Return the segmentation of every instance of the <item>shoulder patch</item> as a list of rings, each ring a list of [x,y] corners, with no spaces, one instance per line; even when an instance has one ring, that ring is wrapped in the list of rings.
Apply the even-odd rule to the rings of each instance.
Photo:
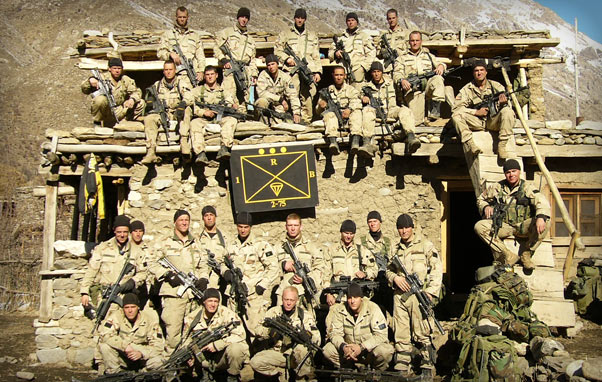
[[[163,334],[159,331],[158,333],[157,331],[157,338],[163,339],[161,338],[163,338]]]
[[[104,325],[105,327],[110,328],[112,327],[112,323],[110,322],[106,322]]]
[[[383,323],[379,325],[378,328],[380,330],[384,330],[386,327],[386,325],[387,324]]]
[[[266,255],[264,256],[269,257],[273,255],[273,252],[271,251],[269,251],[264,254]]]

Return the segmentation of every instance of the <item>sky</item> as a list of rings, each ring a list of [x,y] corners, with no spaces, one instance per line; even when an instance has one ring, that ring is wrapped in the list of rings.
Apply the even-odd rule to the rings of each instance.
[[[600,18],[602,15],[602,0],[534,0],[539,3],[555,11],[559,16],[570,24],[574,26],[574,18],[578,17],[578,30],[584,33],[601,44],[602,42],[602,25],[600,25]]]

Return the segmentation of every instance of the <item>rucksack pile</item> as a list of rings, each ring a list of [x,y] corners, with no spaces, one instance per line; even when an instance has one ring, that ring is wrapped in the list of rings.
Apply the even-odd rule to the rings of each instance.
[[[580,262],[578,266],[576,278],[571,281],[567,289],[568,296],[575,301],[575,309],[579,315],[583,315],[592,312],[596,306],[600,306],[600,300],[602,296],[602,260],[586,259]]]

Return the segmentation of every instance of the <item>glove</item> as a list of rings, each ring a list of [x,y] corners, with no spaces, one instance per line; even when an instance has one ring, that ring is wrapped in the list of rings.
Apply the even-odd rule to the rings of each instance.
[[[265,292],[266,288],[265,288],[258,284],[257,286],[256,284],[255,290],[257,294],[261,296]]]
[[[135,289],[135,282],[133,279],[129,279],[129,280],[119,285],[118,289],[118,293],[122,293],[120,294],[131,292]]]
[[[283,338],[275,329],[271,328],[270,329],[268,335],[269,341],[273,344],[275,344]]]
[[[181,285],[182,285],[182,283],[178,276],[173,272],[172,271],[168,271],[164,276],[164,280],[168,282],[171,287],[175,288]]]
[[[202,278],[198,280],[194,284],[197,289],[198,289],[202,292],[203,292],[207,289],[208,283],[209,282],[206,278]]]
[[[224,280],[228,283],[231,283],[232,281],[232,271],[228,269],[228,270],[225,271],[223,275]]]

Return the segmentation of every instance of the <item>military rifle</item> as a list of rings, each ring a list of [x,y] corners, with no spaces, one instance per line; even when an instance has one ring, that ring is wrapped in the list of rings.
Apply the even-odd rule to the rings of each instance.
[[[493,212],[491,216],[492,222],[490,233],[491,235],[491,239],[489,245],[491,245],[493,238],[497,236],[499,230],[502,226],[508,210],[510,203],[512,199],[511,198],[509,203],[505,203],[497,198],[494,198]],[[511,197],[514,198],[514,195]]]
[[[435,77],[438,73],[433,70],[429,71],[431,72],[427,72],[420,74],[410,74],[407,78],[403,78],[410,83],[411,89],[408,91],[414,92],[418,92],[424,90],[423,86],[424,82],[429,80],[431,77]],[[443,72],[442,76],[446,77],[457,70],[462,69],[464,66],[461,65],[447,70]],[[401,81],[399,81],[399,88],[401,88]]]
[[[375,90],[368,86],[362,87],[362,91],[365,96],[369,98],[369,105],[374,108],[376,113],[376,117],[380,119],[387,132],[388,136],[392,134],[392,132],[388,122],[388,116],[381,99],[374,96]]]
[[[104,95],[107,99],[109,106],[114,117],[117,122],[119,121],[116,112],[117,105],[114,97],[112,93],[112,85],[110,80],[105,80],[98,69],[91,69],[93,76],[98,82],[98,90],[92,93],[92,97],[94,98],[99,95]]]
[[[275,118],[283,120],[291,121],[295,121],[293,119],[293,115],[290,113],[283,112],[278,112],[272,109],[260,107],[255,105],[254,108],[260,113],[268,118],[268,123],[271,127],[273,121]]]
[[[345,49],[344,42],[335,35],[333,39],[335,46],[335,59],[336,57],[336,51],[341,51],[341,62],[347,74],[349,82],[351,83],[356,81],[355,77],[352,70],[352,66],[351,59],[349,55]]]
[[[296,255],[292,246],[288,240],[285,240],[284,245],[284,249],[291,257],[295,270],[295,274],[302,279],[302,283],[304,290],[304,295],[307,299],[309,303],[313,302],[315,294],[317,293],[317,289],[314,280],[309,276],[310,270],[307,264],[301,262]]]
[[[191,83],[194,88],[198,85],[197,76],[194,67],[192,59],[188,59],[184,54],[179,43],[176,40],[173,48],[176,54],[180,57],[182,69],[186,71],[187,76]]]
[[[242,271],[237,267],[234,264],[230,256],[225,254],[224,258],[224,262],[227,267],[231,272],[232,277],[231,282],[231,290],[236,303],[238,315],[242,316],[247,317],[247,313],[248,295],[249,294],[247,285],[242,281],[243,277]]]
[[[500,91],[484,97],[483,101],[470,107],[470,108],[475,109],[488,108],[489,112],[487,117],[491,118],[497,115],[501,109],[499,106],[499,97],[503,94],[507,97],[512,94],[520,92],[530,88],[527,86],[522,86],[512,91]]]
[[[115,283],[108,286],[104,291],[102,295],[102,299],[96,311],[96,321],[91,333],[94,333],[102,321],[106,316],[112,303],[114,302],[121,306],[122,302],[121,298],[118,296],[121,291],[120,285],[121,281],[125,275],[135,268],[133,264],[128,261],[126,261],[120,272],[120,273]],[[120,251],[120,255],[124,255],[122,251]]]
[[[172,263],[165,257],[162,258],[157,261],[162,266],[169,269],[177,276],[181,283],[176,293],[178,297],[182,297],[188,288],[197,300],[202,301],[204,293],[199,290],[194,284],[199,280],[192,272],[186,273],[180,270]]]
[[[336,303],[341,302],[343,296],[346,292],[348,288],[351,283],[356,283],[364,290],[372,291],[378,288],[381,283],[377,281],[357,279],[351,280],[351,278],[347,276],[341,276],[340,281],[336,282],[331,282],[329,286],[324,288],[323,291],[326,294],[332,294],[336,296]]]
[[[335,370],[320,369],[316,369],[315,372],[330,375],[338,381],[350,380],[373,381],[396,382],[417,382],[422,380],[421,375],[408,377],[399,372],[377,371],[379,370],[367,369],[359,370],[344,368],[340,368]]]
[[[221,267],[219,263],[218,263],[216,259],[216,255],[209,250],[210,249],[207,249],[208,259],[208,264],[209,266],[213,271],[214,272],[221,277]]]
[[[220,46],[220,50],[228,57],[228,61],[232,67],[225,71],[224,75],[233,74],[235,82],[238,92],[244,93],[248,86],[245,71],[245,64],[243,61],[235,59],[229,47],[225,43]]]
[[[327,106],[322,113],[323,114],[329,112],[333,112],[337,119],[339,124],[339,128],[342,128],[344,125],[344,119],[342,115],[340,103],[335,102],[327,88],[322,88],[319,92],[319,96],[327,102]]]
[[[169,374],[173,372],[177,372],[183,369],[183,366],[178,368],[173,368],[162,370],[136,371],[126,371],[113,374],[107,374],[94,379],[90,382],[140,382],[163,381],[165,377]],[[74,378],[73,381],[80,381]]]
[[[299,73],[299,77],[306,85],[310,86],[315,84],[312,71],[309,69],[307,61],[305,57],[301,59],[295,53],[288,43],[285,43],[284,53],[291,57],[295,63],[295,67],[291,70],[291,74]]]
[[[228,117],[228,116],[236,118],[239,121],[246,121],[251,116],[247,114],[239,112],[238,110],[232,107],[227,106],[223,100],[216,104],[211,104],[199,102],[195,102],[196,105],[204,109],[208,109],[216,113],[216,121],[220,121],[224,116]]]
[[[392,48],[385,34],[383,34],[380,41],[381,51],[382,57],[386,68],[391,64],[394,69],[394,64],[399,55],[398,51]]]
[[[415,273],[410,274],[407,270],[403,263],[397,255],[393,255],[392,262],[395,267],[403,272],[406,280],[410,287],[409,293],[415,295],[418,301],[420,310],[425,317],[430,327],[431,324],[429,318],[432,318],[440,333],[445,335],[445,331],[438,320],[436,318],[434,314],[432,300],[423,289],[423,283]]]
[[[169,145],[169,129],[170,125],[167,111],[165,101],[160,99],[157,90],[154,85],[147,88],[147,100],[152,97],[152,109],[150,112],[151,114],[155,113],[159,115],[161,124],[165,133],[165,137],[168,147]]]

